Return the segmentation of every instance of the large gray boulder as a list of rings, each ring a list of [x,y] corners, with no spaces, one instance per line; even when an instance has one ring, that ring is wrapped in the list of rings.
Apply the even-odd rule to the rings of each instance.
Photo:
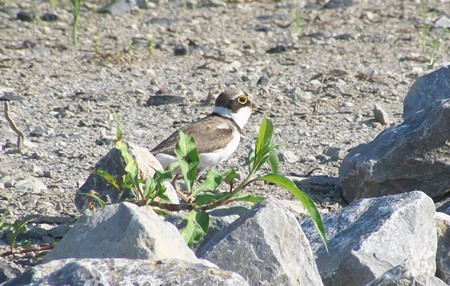
[[[435,217],[436,221],[437,232],[438,238],[438,245],[436,261],[437,270],[435,275],[440,278],[444,281],[450,286],[450,216],[443,213],[437,212]]]
[[[394,267],[385,273],[381,276],[365,285],[368,286],[408,286],[412,285],[417,286],[444,286],[449,285],[445,283],[445,282],[438,278],[433,276],[425,275],[420,271],[416,271],[420,269],[420,263],[416,262],[415,261],[416,265],[407,260],[401,264]]]
[[[195,251],[201,248],[218,233],[227,227],[231,224],[237,219],[247,213],[249,210],[248,208],[241,206],[235,206],[233,207],[220,207],[207,212],[209,216],[209,223],[208,232],[204,235],[199,243],[192,246],[192,249]],[[186,226],[186,222],[185,219],[188,213],[186,210],[181,212],[177,212],[166,216],[164,220],[173,224],[180,230]]]
[[[449,192],[450,187],[450,150],[447,143],[450,139],[450,99],[434,102],[436,103],[408,118],[401,124],[387,129],[380,134],[370,143],[360,145],[351,150],[344,160],[339,171],[339,178],[344,199],[350,202],[361,198],[376,197],[416,190],[421,190],[433,198],[437,198]],[[450,94],[450,89],[446,92]]]
[[[439,69],[431,73],[418,78],[411,88],[404,100],[403,119],[405,120],[416,115],[416,113],[428,108],[434,104],[437,101],[450,98],[450,65]]]
[[[316,258],[316,263],[323,281],[325,285],[363,285],[379,277],[394,266],[399,265],[408,259],[415,268],[410,270],[422,277],[433,277],[436,269],[436,254],[437,242],[434,218],[435,210],[433,201],[422,192],[415,191],[398,195],[385,197],[360,200],[337,212],[322,216],[328,242],[329,252],[326,251],[310,219],[302,220],[301,225],[310,242]]]
[[[241,286],[248,285],[246,281],[238,274],[222,270],[202,264],[173,259],[160,260],[156,261],[133,259],[117,259],[71,259],[57,260],[31,268],[18,277],[5,283],[4,286],[33,285],[45,286],[64,285],[140,285],[202,285]]]
[[[123,189],[119,191],[104,178],[95,174],[90,174],[85,183],[77,191],[75,195],[75,204],[77,209],[81,211],[89,207],[90,203],[98,206],[95,201],[84,194],[94,192],[97,196],[108,204],[123,202],[128,198],[132,197],[129,191]],[[162,171],[163,169],[158,160],[145,148],[136,145],[132,143],[126,143],[130,154],[134,159],[138,167],[141,178],[145,179],[154,175],[155,171]],[[122,176],[125,174],[125,168],[126,164],[119,149],[113,148],[103,157],[95,165],[94,169],[104,171],[114,177],[117,181],[121,181]],[[169,197],[172,203],[180,203],[174,189],[169,183],[165,184],[167,189],[165,194]]]
[[[189,249],[178,231],[172,224],[165,222],[150,208],[142,208],[130,203],[121,203],[107,206],[98,210],[89,216],[82,216],[72,228],[48,255],[44,257],[44,262],[60,259],[73,258],[118,258],[141,259],[150,259],[154,260],[172,258],[196,262],[197,258],[191,249]]]
[[[214,263],[223,269],[235,272],[241,275],[252,285],[323,285],[320,278],[308,241],[298,224],[295,216],[274,199],[270,198],[254,207],[218,234],[197,251],[198,256]]]

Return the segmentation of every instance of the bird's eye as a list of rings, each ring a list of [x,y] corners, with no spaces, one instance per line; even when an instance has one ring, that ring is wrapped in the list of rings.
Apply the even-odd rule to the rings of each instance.
[[[238,103],[241,103],[239,104],[245,105],[248,101],[248,97],[244,95],[240,96],[237,98]]]

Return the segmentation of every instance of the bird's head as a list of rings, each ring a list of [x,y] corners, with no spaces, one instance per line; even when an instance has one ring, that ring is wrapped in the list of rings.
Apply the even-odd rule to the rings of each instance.
[[[230,90],[223,91],[217,98],[215,102],[215,107],[213,112],[222,116],[231,118],[241,129],[244,127],[253,111],[256,109],[256,106],[250,101],[249,94],[240,90],[234,89],[228,89]]]

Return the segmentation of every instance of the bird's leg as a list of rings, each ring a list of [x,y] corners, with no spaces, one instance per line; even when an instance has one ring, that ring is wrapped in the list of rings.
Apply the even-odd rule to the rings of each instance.
[[[171,184],[173,187],[175,191],[180,198],[186,202],[189,202],[189,200],[178,188],[176,184],[176,182],[178,178],[179,174],[175,174],[174,178],[172,179]]]

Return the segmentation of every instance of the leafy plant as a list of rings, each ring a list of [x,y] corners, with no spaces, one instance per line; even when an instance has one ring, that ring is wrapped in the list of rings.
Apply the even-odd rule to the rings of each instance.
[[[426,0],[420,0],[420,4],[422,21],[422,27],[420,33],[421,39],[420,37],[421,47],[421,51],[423,52],[426,50],[429,36],[431,28],[431,23],[427,23],[428,11],[427,5],[428,1]]]
[[[429,19],[428,6],[428,0],[421,0],[420,3],[421,17],[421,21],[422,21],[420,30],[418,31],[420,38],[420,52],[428,54],[429,60],[429,68],[432,68],[434,66],[442,41],[441,41],[448,29],[444,28],[440,28],[438,31],[433,33],[432,28],[432,24]],[[431,18],[435,17],[433,12],[433,14]]]
[[[21,219],[17,220],[13,223],[6,223],[3,216],[0,220],[0,230],[4,230],[6,234],[6,239],[8,243],[10,246],[10,252],[14,254],[16,248],[17,238],[23,233],[27,231],[27,229],[26,224],[30,221],[37,217],[35,216],[31,215]],[[21,243],[24,245],[30,244],[26,240]],[[5,216],[8,214],[4,214]]]
[[[77,34],[78,30],[78,26],[79,16],[80,10],[81,0],[71,0],[72,6],[72,12],[74,19],[73,18],[72,33],[73,43],[75,46],[78,42]]]
[[[303,23],[301,15],[300,1],[296,6],[295,11],[295,17],[294,19],[295,29],[298,36],[301,35],[302,31],[302,27]]]
[[[52,12],[53,11],[55,11],[58,0],[48,0],[50,4]]]
[[[258,181],[263,181],[277,185],[292,193],[305,207],[312,219],[326,247],[327,247],[325,233],[320,215],[313,201],[304,193],[288,178],[278,173],[279,160],[276,150],[280,144],[272,144],[273,128],[272,122],[268,119],[264,119],[261,125],[254,149],[249,155],[249,173],[235,188],[236,173],[232,168],[221,173],[216,170],[210,170],[206,175],[206,179],[202,182],[198,182],[198,172],[199,158],[193,137],[180,131],[179,140],[175,149],[178,161],[169,165],[166,171],[157,171],[153,177],[145,179],[140,178],[139,170],[134,159],[127,150],[127,145],[122,139],[122,132],[119,125],[118,117],[116,117],[118,138],[115,143],[115,147],[120,151],[125,163],[125,173],[122,177],[120,182],[105,172],[95,171],[96,174],[103,177],[121,192],[129,189],[134,195],[134,202],[140,205],[152,205],[160,212],[185,210],[190,211],[186,217],[186,226],[182,231],[182,235],[189,246],[199,242],[202,236],[208,231],[209,223],[209,216],[207,211],[237,201],[242,201],[252,204],[260,202],[265,199],[244,192],[245,188],[252,183]],[[166,189],[163,182],[171,179],[173,171],[181,172],[186,188],[186,194],[177,191],[184,202],[178,204],[171,204],[165,193]],[[271,171],[268,175],[258,175],[259,170],[267,163]],[[219,191],[222,184],[226,184],[230,187],[223,191]]]

